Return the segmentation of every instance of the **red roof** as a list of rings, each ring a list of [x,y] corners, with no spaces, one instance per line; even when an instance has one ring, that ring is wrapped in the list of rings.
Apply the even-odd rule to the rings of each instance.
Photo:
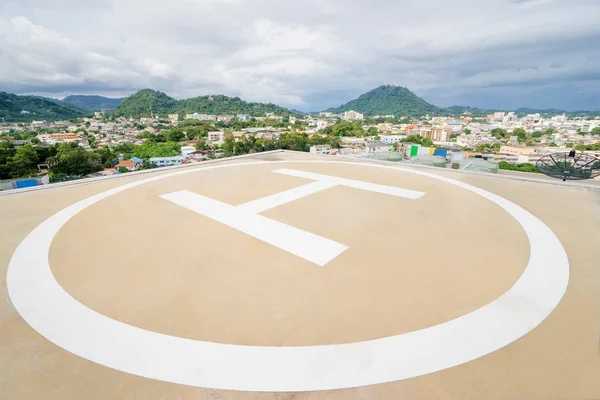
[[[137,164],[134,162],[130,160],[124,160],[117,164],[117,167],[135,167]]]

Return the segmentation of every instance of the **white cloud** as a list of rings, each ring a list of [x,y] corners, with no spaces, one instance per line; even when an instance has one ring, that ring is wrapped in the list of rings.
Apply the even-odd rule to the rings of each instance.
[[[170,0],[96,0],[83,2],[76,0],[4,0],[0,16],[0,89],[22,93],[99,93],[124,95],[145,87],[162,90],[175,97],[186,97],[210,93],[222,93],[256,101],[268,101],[303,109],[314,110],[336,105],[378,85],[388,83],[406,86],[432,101],[501,107],[512,102],[503,91],[534,107],[548,100],[545,90],[562,90],[566,96],[554,106],[569,108],[600,107],[585,87],[598,88],[600,51],[597,41],[600,36],[600,3],[596,0],[426,0],[403,2],[392,0],[310,0],[291,2],[275,0]]]

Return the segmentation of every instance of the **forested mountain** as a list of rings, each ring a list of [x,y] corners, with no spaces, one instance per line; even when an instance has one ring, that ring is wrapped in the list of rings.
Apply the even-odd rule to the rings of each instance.
[[[73,119],[85,116],[89,114],[84,110],[53,100],[35,96],[21,96],[4,92],[0,92],[0,122],[2,119],[6,122],[27,122],[35,120],[44,120],[49,121]]]
[[[143,89],[125,99],[116,109],[115,114],[130,117],[149,117],[152,113],[164,116],[169,113],[174,113],[178,101],[170,97],[162,92],[149,89]]]
[[[168,96],[162,92],[149,89],[143,89],[124,100],[116,109],[116,114],[128,117],[141,117],[148,116],[152,113],[162,116],[165,116],[170,113],[176,113],[183,114],[194,113],[224,115],[247,114],[253,116],[264,116],[266,112],[271,112],[277,115],[288,115],[293,113],[288,109],[272,104],[249,102],[244,101],[237,97],[231,97],[220,95],[201,96],[182,100],[177,100]]]
[[[428,103],[406,88],[390,85],[384,85],[370,91],[347,103],[336,108],[331,108],[325,111],[339,114],[347,111],[352,110],[365,114],[366,116],[381,115],[393,115],[397,117],[407,116],[414,117],[422,116],[426,114],[438,116],[455,116],[467,111],[471,112],[475,117],[483,117],[491,113],[498,111],[508,111],[510,110],[490,109],[484,109],[468,106],[439,107]],[[543,110],[528,108],[520,108],[514,111],[519,114],[539,113],[545,116],[559,115],[565,113],[570,116],[593,117],[600,115],[600,111],[578,111],[568,112],[556,109],[549,109]]]
[[[72,95],[64,98],[62,102],[68,105],[83,109],[90,112],[99,112],[105,109],[112,109],[116,108],[119,104],[125,100],[125,98],[109,98],[101,96],[95,95]]]
[[[406,88],[392,85],[384,85],[370,91],[347,103],[336,108],[331,108],[325,111],[336,113],[341,113],[351,110],[357,111],[368,116],[379,115],[412,116],[419,116],[427,114],[434,115],[439,115],[445,110],[434,105],[428,103]]]

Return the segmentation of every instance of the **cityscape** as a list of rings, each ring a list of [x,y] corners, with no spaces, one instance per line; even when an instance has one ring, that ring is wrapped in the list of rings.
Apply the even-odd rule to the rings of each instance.
[[[23,109],[24,120],[0,124],[0,175],[3,191],[24,186],[111,175],[167,166],[196,163],[206,160],[279,149],[303,151],[321,155],[377,159],[385,161],[496,172],[506,170],[536,173],[535,163],[545,155],[573,150],[594,156],[600,156],[600,117],[538,112],[514,112],[474,110],[467,108],[452,115],[446,111],[439,115],[426,113],[420,116],[408,115],[366,115],[355,110],[322,112],[307,114],[296,113],[283,109],[265,112],[261,115],[237,114],[216,114],[177,112],[156,115],[151,111],[142,117],[126,116],[120,110],[132,106],[126,98],[117,108],[94,111],[93,115],[67,120],[35,120]],[[386,86],[375,90],[407,90]],[[406,102],[395,105],[410,109]]]

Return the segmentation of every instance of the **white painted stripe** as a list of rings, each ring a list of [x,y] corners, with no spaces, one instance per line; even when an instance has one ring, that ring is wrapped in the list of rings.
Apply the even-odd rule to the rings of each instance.
[[[321,191],[333,187],[337,185],[337,183],[330,181],[318,181],[308,184],[252,201],[237,206],[238,209],[250,213],[259,213],[276,207],[301,198]]]
[[[166,194],[160,197],[233,228],[318,265],[323,266],[343,252],[349,247],[331,240],[257,214],[252,214],[233,206],[183,189],[182,191]]]
[[[370,191],[385,194],[411,199],[417,199],[423,196],[426,193],[406,189],[376,184],[355,180],[308,172],[289,169],[278,169],[271,172],[303,178],[326,182],[334,182],[339,185]]]
[[[307,391],[341,389],[401,380],[435,372],[477,359],[508,345],[536,328],[558,305],[566,291],[569,279],[569,264],[567,255],[560,241],[544,223],[521,207],[496,195],[465,183],[431,173],[384,165],[338,161],[300,161],[296,160],[229,164],[182,170],[129,183],[100,193],[78,202],[56,213],[33,230],[16,249],[8,266],[7,285],[11,301],[22,318],[41,335],[58,346],[74,354],[99,364],[138,376],[186,385],[240,391]],[[300,162],[310,164],[350,165],[419,175],[458,186],[487,199],[505,210],[523,227],[530,244],[530,258],[524,273],[506,293],[483,307],[450,321],[408,333],[354,343],[317,346],[249,346],[224,344],[174,337],[125,324],[91,310],[69,295],[56,280],[49,266],[48,254],[53,238],[68,221],[84,209],[113,195],[144,184],[171,177],[223,168],[251,168],[258,165],[296,164]]]

